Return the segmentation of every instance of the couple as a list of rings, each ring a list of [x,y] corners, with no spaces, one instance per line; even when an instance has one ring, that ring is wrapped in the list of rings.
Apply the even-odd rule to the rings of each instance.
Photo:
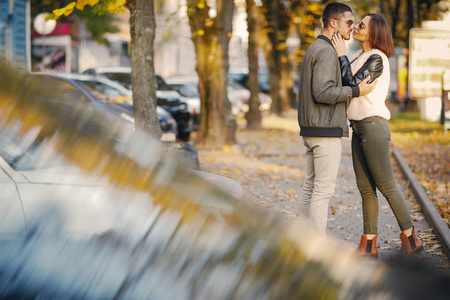
[[[378,257],[377,242],[378,203],[376,189],[378,188],[389,203],[402,231],[400,235],[402,245],[401,252],[410,255],[420,252],[424,248],[415,233],[405,201],[394,180],[390,154],[390,130],[388,122],[391,114],[385,105],[390,79],[390,74],[388,58],[393,55],[394,49],[389,23],[384,17],[374,14],[367,15],[355,26],[351,8],[343,3],[335,2],[326,5],[322,16],[323,28],[322,32],[306,51],[301,65],[299,91],[298,119],[300,127],[300,134],[306,147],[307,168],[305,181],[299,207],[299,215],[307,216],[318,230],[325,235],[329,202],[334,194],[342,150],[341,137],[348,137],[347,116],[353,129],[352,142],[352,153],[353,165],[357,183],[362,199],[364,230],[360,244],[355,253],[359,256]],[[358,51],[350,61],[345,55],[346,51],[345,40],[349,39],[353,30],[355,39],[361,42],[362,50]]]

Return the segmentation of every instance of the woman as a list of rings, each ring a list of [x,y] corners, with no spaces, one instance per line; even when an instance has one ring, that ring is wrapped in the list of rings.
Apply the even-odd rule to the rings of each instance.
[[[385,102],[390,80],[390,74],[388,58],[392,56],[394,51],[390,25],[386,18],[376,14],[368,14],[355,26],[354,39],[361,42],[362,48],[352,57],[351,64],[345,55],[346,51],[345,42],[338,33],[333,36],[332,42],[339,57],[344,85],[355,86],[368,76],[372,76],[370,81],[377,79],[377,83],[375,89],[367,95],[350,100],[347,111],[347,115],[353,128],[352,145],[352,154],[354,170],[358,186],[362,199],[364,230],[360,244],[355,253],[360,256],[378,257],[378,252],[376,244],[377,237],[378,201],[376,194],[377,187],[388,201],[402,231],[400,235],[402,244],[401,252],[410,255],[421,252],[424,248],[416,236],[406,204],[401,192],[395,184],[389,146],[390,140],[390,130],[388,122],[390,114]]]

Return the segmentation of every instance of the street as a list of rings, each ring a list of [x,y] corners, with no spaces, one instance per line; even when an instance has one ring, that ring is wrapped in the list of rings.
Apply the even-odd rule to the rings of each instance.
[[[296,219],[299,200],[305,175],[304,170],[306,165],[302,140],[299,136],[296,116],[296,112],[292,111],[287,117],[281,118],[271,115],[264,118],[263,123],[264,129],[259,131],[240,129],[237,133],[238,146],[226,148],[222,151],[199,151],[201,165],[203,170],[222,175],[236,180],[243,188],[249,201],[269,213],[278,215],[280,220],[288,226]],[[343,152],[335,195],[330,203],[327,234],[337,243],[347,244],[355,249],[359,243],[362,232],[362,220],[361,201],[354,176],[351,157],[350,138],[342,138]],[[450,273],[450,264],[431,226],[424,218],[414,196],[408,188],[408,182],[403,178],[399,169],[394,164],[397,182],[406,198],[408,206],[416,231],[426,246],[424,251],[416,258],[426,263]],[[379,261],[388,263],[392,257],[397,255],[401,244],[399,235],[400,231],[396,220],[385,198],[379,193],[380,204],[379,219],[379,234],[378,239]]]

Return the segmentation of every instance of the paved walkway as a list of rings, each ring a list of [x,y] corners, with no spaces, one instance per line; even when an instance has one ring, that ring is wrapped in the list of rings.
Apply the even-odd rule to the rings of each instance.
[[[306,163],[304,146],[297,130],[274,129],[270,128],[260,131],[239,130],[238,135],[239,147],[221,151],[208,152],[200,151],[200,161],[204,170],[226,176],[235,180],[242,186],[249,201],[271,214],[277,214],[282,222],[290,223],[295,221],[297,213],[298,203],[302,188]],[[338,243],[348,244],[352,247],[356,248],[359,242],[363,227],[362,223],[361,200],[357,188],[352,166],[350,139],[346,138],[343,140],[343,152],[335,196],[330,203],[328,226],[328,235],[335,238]],[[396,167],[396,180],[404,193],[418,235],[426,245],[425,251],[418,255],[418,259],[444,270],[444,272],[450,272],[449,260],[443,253],[442,247],[433,233],[431,225],[427,223],[422,214],[413,194],[407,188],[408,184]],[[397,222],[385,198],[379,193],[380,204],[379,219],[379,260],[387,262],[398,253],[401,244],[399,236],[400,232]],[[292,122],[292,118],[286,121]]]

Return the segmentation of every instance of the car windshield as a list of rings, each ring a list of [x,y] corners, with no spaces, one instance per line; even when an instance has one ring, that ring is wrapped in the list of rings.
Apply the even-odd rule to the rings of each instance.
[[[164,81],[164,80],[161,76],[157,75],[154,76],[156,77],[157,89],[160,90],[169,91],[173,89]]]
[[[240,90],[245,89],[242,85],[237,82],[233,80],[228,80],[228,86],[235,90]]]
[[[198,90],[196,86],[195,85],[183,84],[169,84],[171,88],[172,88],[178,92],[183,96],[189,98],[198,98],[199,96]]]
[[[259,73],[258,76],[258,81],[260,84],[264,83],[268,83],[269,81],[269,73]]]
[[[132,87],[131,80],[131,75],[132,74],[128,73],[110,72],[106,72],[104,73],[100,73],[104,76],[113,81],[115,81],[119,83],[123,86],[129,89],[133,88]]]
[[[19,140],[16,139],[6,132],[0,130],[0,155],[10,166],[12,168],[18,171],[47,168],[57,165],[61,165],[65,163],[63,158],[56,154],[49,148],[50,142],[39,141],[38,137],[39,129],[32,130]]]
[[[100,101],[106,103],[117,103],[132,102],[132,98],[130,93],[109,85],[102,82],[86,80],[75,80],[88,91],[96,98]]]

